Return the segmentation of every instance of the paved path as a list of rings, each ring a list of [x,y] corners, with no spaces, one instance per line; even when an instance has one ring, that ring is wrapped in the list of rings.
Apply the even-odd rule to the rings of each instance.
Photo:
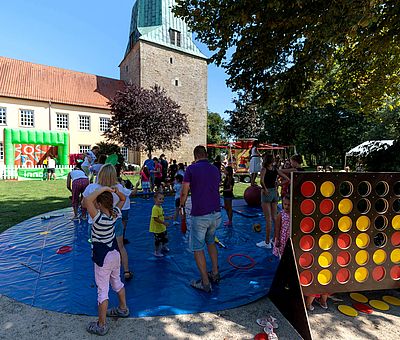
[[[295,340],[301,339],[285,318],[284,319],[268,298],[263,298],[255,302],[241,307],[214,313],[205,313],[173,316],[167,317],[155,317],[120,319],[110,319],[110,333],[101,339],[146,339],[152,340],[165,339],[211,339],[216,340],[253,339],[255,335],[263,330],[255,323],[257,318],[270,314],[275,315],[279,320],[279,328],[277,332],[279,339]],[[0,339],[20,340],[29,339],[63,340],[74,339],[100,339],[96,336],[88,334],[85,330],[86,324],[94,318],[92,317],[57,313],[34,308],[15,301],[3,295],[0,295]]]

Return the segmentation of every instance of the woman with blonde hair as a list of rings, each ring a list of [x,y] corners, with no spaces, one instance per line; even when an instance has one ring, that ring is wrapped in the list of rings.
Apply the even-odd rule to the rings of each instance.
[[[97,183],[93,183],[88,185],[83,193],[83,200],[82,205],[85,205],[85,199],[91,194],[95,191],[103,187],[117,188],[119,192],[124,192],[126,189],[118,182],[117,177],[117,173],[115,167],[111,164],[104,164],[101,168],[98,174],[97,179]],[[125,279],[130,279],[133,277],[133,273],[129,270],[128,255],[124,246],[123,239],[123,228],[121,223],[116,223],[115,234],[121,258],[122,265],[124,269],[124,273]],[[113,198],[113,205],[114,207],[118,204],[119,200],[118,195],[112,192]],[[89,233],[91,230],[91,225],[94,223],[89,215]],[[91,238],[91,234],[89,234],[89,241]]]

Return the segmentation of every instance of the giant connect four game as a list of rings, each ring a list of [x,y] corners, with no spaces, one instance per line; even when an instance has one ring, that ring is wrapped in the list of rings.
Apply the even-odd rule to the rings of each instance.
[[[292,199],[292,239],[296,264],[301,285],[304,294],[314,294],[383,289],[400,288],[400,174],[396,173],[309,173],[297,172],[293,174]]]

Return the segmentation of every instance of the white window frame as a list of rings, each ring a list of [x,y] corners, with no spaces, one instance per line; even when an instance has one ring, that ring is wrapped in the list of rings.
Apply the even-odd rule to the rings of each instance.
[[[79,115],[79,119],[78,117],[79,123],[79,130],[82,131],[91,131],[91,116],[89,115]],[[82,124],[85,124],[86,126],[86,123],[83,123],[83,119],[86,118],[88,118],[88,128],[83,127],[82,129]]]
[[[125,162],[128,162],[129,149],[126,147],[120,147],[120,151],[122,155],[124,158]]]
[[[56,112],[56,128],[59,130],[68,130],[69,128],[69,114],[67,113]],[[65,124],[66,126],[59,126],[59,122],[61,125]],[[60,121],[59,119],[60,117]]]
[[[175,46],[181,47],[182,41],[182,36],[180,31],[170,28],[169,31],[169,35],[170,43],[173,45],[177,45]]]
[[[4,147],[3,142],[0,142],[0,161],[4,161]]]
[[[80,143],[79,148],[79,152],[80,154],[84,154],[90,150],[91,150],[91,145],[81,145]]]
[[[19,125],[22,127],[33,127],[35,126],[34,121],[35,117],[34,116],[34,110],[26,109],[19,109]],[[24,115],[28,115],[28,114],[32,116],[30,117],[28,117]],[[31,121],[31,125],[30,123]]]
[[[100,117],[99,120],[99,128],[100,132],[105,132],[109,130],[110,126],[110,118],[108,117]],[[104,123],[107,122],[106,124]]]
[[[7,125],[7,111],[6,107],[0,107],[0,125]]]

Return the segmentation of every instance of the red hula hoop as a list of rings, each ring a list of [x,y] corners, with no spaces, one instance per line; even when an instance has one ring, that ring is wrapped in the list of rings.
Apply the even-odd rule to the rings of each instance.
[[[256,263],[256,262],[254,259],[247,255],[243,254],[233,254],[228,257],[228,263],[232,266],[237,269],[241,269],[248,270],[254,267]],[[250,262],[251,263],[246,266],[239,266],[233,263],[231,259],[235,257],[243,257],[249,260]]]

